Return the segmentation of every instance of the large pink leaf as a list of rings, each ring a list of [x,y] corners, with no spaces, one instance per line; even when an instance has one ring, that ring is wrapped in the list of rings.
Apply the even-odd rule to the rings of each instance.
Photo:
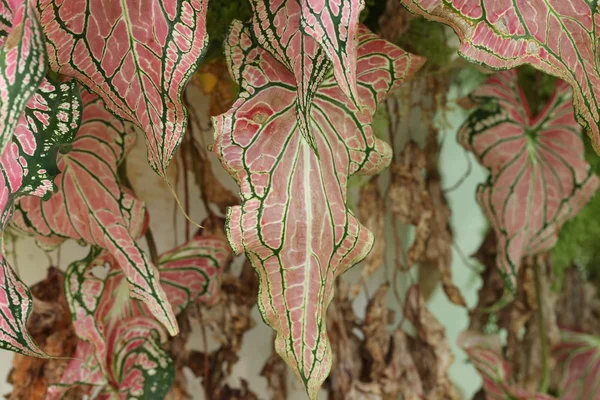
[[[10,141],[29,98],[33,95],[40,84],[46,72],[46,57],[44,36],[33,9],[27,1],[20,0],[16,1],[0,0],[0,154],[2,154],[5,148]]]
[[[600,70],[597,56],[600,33],[597,25],[600,20],[600,13],[596,3],[584,0],[554,1],[538,0],[519,1],[505,0],[401,0],[409,10],[431,19],[450,25],[457,33],[461,42],[460,53],[469,60],[497,69],[507,69],[526,63],[566,81],[573,87],[574,93],[573,99],[579,123],[588,129],[596,150],[600,151]]]
[[[556,347],[555,354],[557,360],[557,364],[561,371],[562,378],[559,385],[560,389],[561,400],[578,400],[582,399],[595,400],[600,400],[600,338],[588,335],[565,331],[560,344]]]
[[[344,93],[359,105],[360,99],[357,87],[357,47],[358,43],[357,36],[359,29],[359,16],[365,5],[364,0],[342,0],[334,1],[312,0],[300,0],[302,9],[302,29],[320,44],[329,59],[333,64],[333,71],[337,81]]]
[[[14,221],[22,230],[35,235],[40,244],[48,246],[56,245],[68,238],[74,238],[107,249],[116,260],[127,276],[131,296],[144,301],[158,320],[162,322],[174,336],[178,331],[175,316],[158,281],[157,269],[135,242],[144,225],[145,209],[142,203],[120,185],[116,174],[118,165],[122,162],[128,149],[135,142],[135,133],[105,110],[102,101],[94,95],[83,93],[84,108],[82,123],[69,153],[60,157],[59,162],[61,173],[55,180],[59,191],[47,201],[29,197],[21,200],[16,209]]]
[[[513,70],[499,73],[491,77],[472,94],[472,99],[482,106],[472,113],[459,131],[458,139],[465,148],[473,152],[481,164],[490,170],[490,176],[485,184],[480,186],[477,193],[478,202],[494,228],[498,242],[498,264],[512,290],[522,257],[549,250],[556,242],[561,225],[577,213],[596,191],[599,181],[584,159],[584,147],[580,135],[580,128],[574,118],[571,102],[571,90],[565,82],[558,82],[554,92],[546,107],[535,117],[531,116],[525,97],[517,84],[517,73]]]
[[[196,68],[208,41],[205,24],[207,0],[36,0],[41,22],[48,41],[47,48],[51,68],[55,71],[75,78],[102,98],[109,109],[117,115],[137,125],[146,132],[149,163],[161,176],[166,176],[166,168],[181,141],[187,122],[187,112],[180,99],[185,84]]]
[[[0,182],[0,235],[12,215],[14,201],[20,197],[29,195],[48,198],[54,189],[52,180],[58,172],[57,161],[57,152],[73,140],[81,117],[81,103],[78,90],[74,81],[67,83],[60,83],[44,80],[36,94],[31,97],[17,122],[14,136],[0,158],[1,173]],[[28,355],[44,356],[27,332],[26,325],[32,306],[29,290],[14,273],[6,261],[2,244],[2,255],[0,255],[0,347]]]
[[[317,392],[331,367],[331,351],[325,328],[325,311],[332,297],[334,278],[365,257],[372,245],[373,235],[360,224],[346,206],[346,189],[349,176],[355,173],[374,174],[386,167],[391,159],[390,147],[373,136],[370,124],[377,104],[404,79],[416,71],[424,61],[378,38],[362,27],[359,33],[357,76],[359,100],[366,107],[361,110],[346,96],[332,76],[315,86],[309,120],[317,151],[301,135],[296,110],[300,101],[295,75],[268,52],[253,42],[249,28],[238,22],[232,26],[226,49],[230,69],[242,89],[240,97],[228,112],[214,119],[216,141],[214,149],[224,166],[240,185],[244,204],[229,209],[227,225],[229,242],[237,253],[245,251],[260,276],[259,307],[265,321],[277,331],[276,349],[303,381],[311,398],[315,398]]]
[[[501,353],[500,338],[496,335],[485,336],[475,332],[466,331],[461,334],[458,340],[460,346],[467,354],[482,378],[483,382],[483,387],[488,400],[553,400],[554,398],[548,395],[540,393],[532,393],[510,384],[512,371],[509,363],[502,357]]]

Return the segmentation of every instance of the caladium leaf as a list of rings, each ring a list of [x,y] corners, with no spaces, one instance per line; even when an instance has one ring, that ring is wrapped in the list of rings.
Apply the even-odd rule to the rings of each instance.
[[[560,400],[574,400],[585,399],[596,400],[600,399],[600,338],[584,334],[564,330],[561,342],[555,350],[555,355],[557,359],[557,364],[561,372],[561,380],[559,385],[560,391]]]
[[[35,14],[35,10],[30,6],[28,1],[20,0],[16,1],[0,0],[0,155],[4,152],[5,148],[10,141],[19,121],[21,115],[29,99],[35,92],[46,73],[46,57],[44,35]]]
[[[78,239],[105,249],[114,257],[127,276],[131,296],[144,301],[156,318],[164,324],[174,336],[178,331],[175,316],[159,283],[157,269],[135,242],[145,225],[145,207],[129,191],[119,185],[117,174],[117,168],[124,158],[127,151],[135,142],[135,133],[107,111],[98,97],[89,93],[83,93],[84,108],[81,127],[72,145],[72,150],[59,158],[59,167],[62,172],[55,180],[59,191],[47,201],[43,202],[33,197],[22,199],[16,208],[14,223],[21,229],[36,236],[41,245],[55,245],[68,238]]]
[[[302,10],[297,0],[250,0],[253,10],[252,26],[255,37],[259,45],[267,50],[274,58],[285,66],[289,71],[293,72],[298,99],[295,104],[299,125],[299,130],[314,151],[318,152],[314,134],[310,125],[310,110],[314,95],[330,69],[331,65],[318,43],[300,28]],[[240,77],[232,71],[233,78],[239,81]]]
[[[331,351],[325,328],[325,311],[332,297],[334,278],[365,257],[372,245],[373,237],[346,207],[346,189],[349,176],[355,173],[374,174],[387,166],[391,157],[390,147],[373,136],[370,124],[377,104],[385,95],[418,69],[425,60],[409,54],[361,28],[358,37],[357,83],[360,101],[366,108],[359,110],[338,86],[333,76],[328,76],[314,91],[309,121],[319,157],[301,134],[295,111],[302,98],[298,98],[295,74],[252,40],[250,28],[237,21],[232,27],[226,47],[230,70],[242,89],[240,96],[228,112],[214,119],[216,142],[213,148],[224,166],[240,185],[244,204],[229,209],[227,227],[230,244],[237,253],[245,251],[260,276],[259,307],[265,321],[277,331],[276,350],[304,382],[310,397],[314,397],[330,369]]]
[[[459,345],[467,354],[482,378],[483,382],[483,388],[488,400],[550,400],[555,399],[551,396],[540,393],[532,393],[510,384],[511,378],[511,367],[507,361],[502,357],[501,352],[500,338],[496,335],[482,335],[476,332],[466,331],[461,334],[458,340]]]
[[[333,71],[337,81],[344,93],[356,104],[360,104],[360,98],[357,87],[357,47],[358,43],[357,36],[359,28],[359,16],[365,5],[364,0],[344,0],[334,1],[312,0],[300,0],[302,9],[302,30],[320,44],[329,59],[333,64]]]
[[[460,129],[458,136],[459,142],[468,150],[473,152],[481,164],[490,170],[488,181],[479,187],[477,193],[478,202],[494,228],[498,242],[497,264],[506,278],[509,288],[513,289],[522,257],[549,250],[556,242],[561,225],[577,213],[596,191],[599,181],[584,159],[584,147],[580,135],[580,129],[574,118],[571,102],[571,90],[565,82],[558,82],[554,92],[544,109],[535,117],[531,116],[525,97],[517,84],[516,70],[499,73],[491,77],[471,95],[472,99],[481,105],[470,116]]]
[[[81,103],[75,82],[59,83],[44,79],[38,91],[27,103],[25,110],[17,120],[14,136],[0,158],[1,171],[0,184],[0,235],[12,215],[14,201],[18,198],[27,195],[48,198],[54,188],[52,180],[58,172],[56,160],[58,151],[65,145],[71,142],[77,130],[81,116]],[[28,355],[44,356],[27,332],[26,323],[32,308],[32,303],[28,288],[14,273],[2,253],[0,257],[0,347]]]
[[[456,31],[461,42],[460,54],[467,59],[495,69],[508,69],[526,63],[544,72],[568,82],[574,89],[573,101],[578,122],[587,129],[597,151],[600,149],[600,73],[597,56],[600,31],[597,26],[600,16],[600,10],[595,3],[584,0],[560,1],[549,1],[537,0],[520,2],[489,0],[400,0],[408,9],[429,19],[441,22],[450,26]]]
[[[114,0],[82,0],[78,1],[36,0],[47,42],[48,56],[52,70],[75,78],[102,98],[108,108],[118,116],[137,125],[146,133],[149,163],[162,177],[166,176],[166,168],[181,141],[187,122],[187,112],[180,99],[185,84],[196,68],[207,43],[205,20],[208,0],[148,0],[129,2]]]
[[[106,361],[111,373],[109,381],[114,388],[118,388],[119,398],[124,399],[142,398],[151,399],[164,399],[174,380],[175,371],[173,363],[169,355],[161,346],[166,340],[160,325],[152,319],[144,317],[136,317],[120,320],[107,336],[107,357]]]

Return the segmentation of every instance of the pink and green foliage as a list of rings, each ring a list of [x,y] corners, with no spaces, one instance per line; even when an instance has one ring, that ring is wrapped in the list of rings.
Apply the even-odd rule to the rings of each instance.
[[[187,124],[187,112],[180,99],[183,90],[189,78],[196,68],[206,46],[207,38],[205,23],[207,0],[148,0],[132,1],[102,0],[36,0],[43,28],[47,38],[47,50],[52,70],[77,79],[86,87],[101,97],[109,109],[118,116],[137,125],[146,133],[149,163],[162,176],[166,176],[166,168],[180,143]]]
[[[152,320],[150,311],[143,302],[130,299],[127,295],[127,287],[123,272],[113,266],[117,264],[109,253],[94,247],[86,259],[71,264],[66,275],[66,292],[77,335],[80,339],[74,359],[65,371],[60,382],[49,390],[49,399],[60,398],[69,387],[75,384],[89,386],[103,386],[105,392],[116,391],[121,398],[141,397],[162,399],[174,377],[171,361],[159,344],[164,341],[163,329]],[[197,236],[185,244],[162,255],[159,259],[160,282],[174,310],[179,313],[195,302],[213,303],[219,296],[220,276],[225,266],[231,262],[232,252],[225,240],[217,237]],[[93,275],[93,268],[106,265],[111,269],[105,280]]]
[[[555,355],[561,372],[560,391],[560,400],[577,400],[581,399],[600,400],[600,338],[584,334],[567,331],[563,331],[563,336],[561,342],[555,350]]]
[[[46,56],[43,33],[33,10],[28,1],[20,0],[0,0],[0,154],[2,154],[5,148],[10,141],[19,121],[21,115],[29,99],[35,92],[46,73]]]
[[[365,5],[364,0],[344,0],[334,1],[312,0],[299,0],[302,8],[301,21],[302,30],[320,45],[333,65],[333,71],[341,90],[357,104],[359,104],[360,98],[357,88],[356,66],[357,58],[357,37],[359,22],[359,16]]]
[[[135,133],[130,125],[126,125],[106,111],[102,102],[98,97],[87,92],[82,95],[84,105],[82,123],[69,153],[60,156],[58,163],[61,173],[54,179],[59,191],[47,201],[42,202],[39,198],[29,197],[22,199],[17,206],[13,221],[21,230],[34,235],[41,246],[47,248],[55,247],[68,238],[76,239],[108,250],[124,271],[129,283],[131,296],[144,301],[150,308],[155,316],[167,327],[171,334],[177,334],[178,328],[175,316],[159,283],[157,269],[135,242],[145,227],[145,206],[125,188],[120,185],[117,176],[117,168],[123,160],[128,150],[135,143]]]
[[[580,128],[574,118],[571,102],[571,90],[565,82],[559,82],[545,108],[535,117],[531,115],[524,95],[518,86],[516,70],[499,73],[491,77],[470,96],[479,106],[469,117],[458,133],[459,142],[476,156],[481,164],[490,170],[488,181],[479,187],[477,193],[478,202],[494,228],[498,242],[498,267],[506,275],[509,288],[513,289],[521,259],[525,256],[549,250],[556,242],[561,225],[579,211],[591,197],[598,187],[599,181],[584,159],[584,147],[580,134]]]
[[[508,362],[504,359],[501,353],[500,337],[497,335],[483,335],[476,332],[465,331],[461,334],[458,340],[460,347],[464,350],[482,378],[483,382],[483,387],[487,399],[492,400],[551,400],[555,398],[545,394],[529,392],[523,389],[510,384],[512,377],[511,367]]]
[[[55,189],[52,180],[58,173],[57,160],[57,153],[74,139],[81,116],[81,103],[75,82],[59,83],[44,79],[39,89],[28,101],[24,111],[18,119],[14,134],[0,159],[2,174],[0,181],[0,235],[12,216],[15,199],[25,196],[34,196],[47,199]],[[0,347],[25,354],[44,356],[27,332],[26,325],[32,306],[29,290],[14,273],[2,253],[0,259]]]
[[[581,125],[587,128],[596,150],[600,151],[600,72],[597,55],[600,32],[597,25],[600,18],[600,11],[596,4],[585,0],[555,1],[536,0],[515,2],[508,0],[401,0],[408,9],[427,18],[450,25],[457,33],[461,42],[460,53],[467,59],[495,69],[509,69],[525,63],[568,82],[574,89],[573,99],[577,119]]]
[[[363,28],[359,29],[356,71],[360,109],[345,94],[331,75],[322,78],[322,62],[302,64],[299,60],[306,56],[310,58],[318,52],[309,39],[289,30],[300,25],[294,20],[276,25],[288,35],[295,38],[283,53],[276,52],[284,46],[278,42],[261,49],[251,35],[252,28],[239,22],[234,23],[225,47],[231,73],[242,89],[239,98],[228,112],[214,119],[216,142],[213,148],[224,166],[240,185],[243,204],[229,209],[227,222],[228,238],[236,253],[244,251],[258,272],[260,282],[259,307],[265,321],[277,331],[276,350],[303,381],[311,399],[315,397],[331,366],[331,351],[325,327],[326,309],[333,296],[334,279],[367,255],[373,243],[373,236],[346,207],[346,190],[349,177],[355,173],[375,174],[390,163],[391,151],[388,145],[374,137],[370,125],[376,106],[386,95],[421,66],[424,60],[380,39]],[[303,136],[297,114],[299,104],[307,98],[313,99],[307,122],[314,138],[313,146]],[[298,96],[297,71],[302,66],[310,68],[305,89],[315,92]],[[289,53],[296,60],[285,60]]]

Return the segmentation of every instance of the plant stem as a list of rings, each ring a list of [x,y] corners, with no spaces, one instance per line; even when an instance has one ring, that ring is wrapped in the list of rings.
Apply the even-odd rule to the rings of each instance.
[[[540,275],[539,266],[536,262],[534,266],[534,273],[536,294],[537,312],[538,331],[539,331],[541,345],[542,367],[542,375],[539,387],[540,393],[546,393],[548,388],[550,371],[549,370],[548,360],[549,356],[548,351],[548,339],[545,331],[545,327],[543,313],[541,280]]]

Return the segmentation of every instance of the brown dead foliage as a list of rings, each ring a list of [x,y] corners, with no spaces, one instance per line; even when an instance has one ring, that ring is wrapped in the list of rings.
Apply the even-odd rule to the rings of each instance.
[[[224,113],[229,109],[235,100],[237,93],[236,85],[231,78],[229,72],[225,59],[214,59],[203,64],[197,72],[192,76],[191,83],[199,87],[204,94],[210,97],[209,116],[215,116]]]
[[[417,143],[411,140],[407,144],[391,169],[392,178],[389,194],[391,202],[390,210],[403,223],[415,226],[415,238],[408,252],[406,263],[408,268],[417,262],[421,263],[420,278],[426,290],[426,296],[430,295],[439,278],[447,296],[453,303],[464,307],[466,304],[460,291],[453,282],[451,269],[452,261],[452,245],[453,239],[450,223],[451,213],[442,189],[438,163],[439,147],[437,140],[437,131],[433,130],[427,138],[425,149],[421,149]]]
[[[280,356],[274,351],[264,364],[260,374],[263,377],[267,380],[267,389],[269,392],[271,399],[286,399],[288,394],[287,379],[287,374],[288,368],[286,364]]]
[[[407,400],[425,399],[430,400],[450,400],[459,399],[456,389],[447,376],[447,370],[453,359],[443,328],[427,310],[416,286],[410,289],[407,296],[405,315],[417,329],[417,334],[413,337],[405,333],[400,327],[390,332],[390,311],[387,306],[389,285],[383,284],[368,302],[364,320],[361,322],[352,309],[346,285],[342,282],[338,286],[338,294],[333,301],[328,314],[328,329],[332,343],[334,358],[331,374],[326,382],[330,400],[349,400],[359,399],[396,400],[401,396]]]
[[[387,41],[394,42],[404,33],[409,29],[410,21],[415,17],[404,8],[401,3],[395,0],[387,0],[385,11],[381,15],[378,22],[379,28],[378,35]]]
[[[40,348],[50,355],[64,357],[69,357],[73,355],[78,340],[75,334],[71,321],[70,311],[64,295],[64,273],[57,268],[51,266],[44,280],[31,287],[31,291],[33,298],[33,310],[27,324],[28,330]],[[58,381],[70,361],[66,359],[41,359],[14,354],[13,367],[7,381],[13,385],[13,391],[5,397],[9,399],[25,399],[29,400],[45,399],[47,388],[50,383]],[[81,398],[81,394],[76,390],[71,390],[67,395],[66,399],[76,399]]]

